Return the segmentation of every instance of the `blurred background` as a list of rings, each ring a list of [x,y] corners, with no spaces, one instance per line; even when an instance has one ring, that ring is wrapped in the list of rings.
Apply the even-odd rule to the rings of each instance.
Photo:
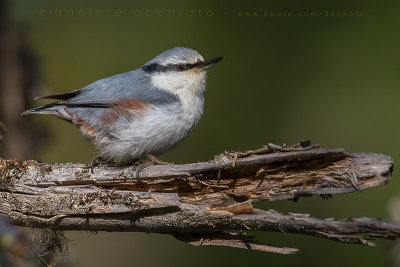
[[[204,115],[197,127],[178,148],[160,157],[164,160],[179,163],[207,160],[226,150],[247,150],[257,148],[269,142],[280,144],[293,144],[308,137],[313,143],[324,144],[331,148],[344,148],[350,152],[375,152],[390,155],[396,160],[400,158],[399,90],[400,78],[400,36],[399,1],[383,5],[377,1],[338,1],[326,3],[319,1],[201,1],[93,1],[47,1],[2,0],[0,6],[0,130],[2,156],[51,162],[90,162],[97,154],[75,128],[64,122],[47,116],[19,117],[19,113],[35,104],[31,98],[43,94],[67,92],[79,88],[105,77],[137,68],[163,51],[176,46],[186,46],[197,50],[206,58],[224,55],[225,59],[209,71]],[[377,248],[342,244],[306,236],[276,233],[253,233],[260,241],[272,244],[300,248],[300,252],[294,255],[279,255],[228,248],[190,246],[165,235],[137,233],[104,233],[68,232],[69,252],[64,263],[73,266],[222,266],[241,266],[245,264],[256,266],[322,265],[327,266],[392,266],[400,252],[394,251],[395,243],[387,241],[377,241]],[[296,203],[288,201],[258,203],[257,208],[274,209],[280,212],[305,212],[317,217],[332,217],[337,218],[364,216],[377,217],[393,222],[399,215],[400,176],[396,170],[388,186],[323,200],[317,197],[301,199]]]

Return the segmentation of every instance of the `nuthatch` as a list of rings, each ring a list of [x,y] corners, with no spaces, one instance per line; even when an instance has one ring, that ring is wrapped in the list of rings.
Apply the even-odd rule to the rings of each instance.
[[[32,114],[49,114],[61,119],[68,121],[80,129],[83,135],[89,139],[100,153],[100,157],[108,161],[114,161],[120,163],[136,161],[146,156],[150,158],[154,155],[159,155],[173,148],[185,138],[197,124],[203,113],[204,105],[204,92],[206,87],[207,69],[224,58],[218,57],[205,61],[198,52],[189,48],[177,47],[166,51],[154,58],[138,69],[99,80],[80,89],[65,93],[39,97],[35,99],[57,99],[61,101],[25,111],[21,115]]]

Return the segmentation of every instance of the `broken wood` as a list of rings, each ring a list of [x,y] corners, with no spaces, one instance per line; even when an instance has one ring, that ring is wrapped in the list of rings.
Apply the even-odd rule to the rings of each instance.
[[[400,226],[386,223],[380,220],[371,218],[357,218],[338,220],[313,218],[306,214],[281,214],[272,210],[266,211],[253,208],[252,203],[263,200],[297,199],[305,196],[320,195],[324,197],[334,194],[349,193],[387,184],[393,169],[393,160],[386,155],[362,153],[348,153],[342,149],[330,149],[317,145],[304,144],[285,147],[270,144],[254,151],[225,153],[210,161],[180,165],[126,166],[99,166],[94,169],[94,175],[85,164],[51,164],[32,161],[0,160],[0,213],[5,214],[14,225],[62,230],[113,231],[137,231],[172,234],[178,239],[194,245],[221,245],[287,254],[297,252],[294,248],[284,248],[261,244],[244,234],[227,233],[222,231],[251,230],[306,234],[346,243],[374,245],[368,238],[378,238],[395,239],[400,237]]]

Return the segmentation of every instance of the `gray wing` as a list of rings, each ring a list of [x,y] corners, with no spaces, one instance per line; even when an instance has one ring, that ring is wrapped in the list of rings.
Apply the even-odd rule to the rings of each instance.
[[[80,93],[67,100],[65,104],[72,113],[83,119],[90,125],[95,126],[102,122],[99,120],[110,114],[123,113],[130,108],[142,109],[150,107],[154,105],[169,105],[180,101],[177,96],[164,90],[152,86],[149,75],[141,70],[136,70],[108,77],[95,82],[83,88]]]
[[[80,93],[68,99],[65,103],[72,105],[84,105],[88,107],[92,104],[95,106],[107,105],[130,99],[135,99],[152,104],[169,104],[178,101],[178,97],[175,95],[166,91],[159,89],[151,85],[151,81],[149,75],[140,69],[108,77],[97,81],[81,89]]]

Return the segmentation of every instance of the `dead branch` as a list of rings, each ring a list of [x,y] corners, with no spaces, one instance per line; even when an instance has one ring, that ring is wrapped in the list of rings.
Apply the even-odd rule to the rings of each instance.
[[[272,210],[268,211],[254,209],[252,203],[261,200],[297,199],[304,196],[318,195],[325,196],[362,190],[386,184],[393,169],[393,160],[385,155],[361,153],[350,154],[341,149],[327,149],[318,145],[301,145],[285,147],[270,144],[262,148],[244,153],[237,152],[221,154],[211,161],[180,165],[102,166],[95,168],[93,175],[85,164],[49,164],[32,161],[0,160],[0,212],[6,215],[16,225],[64,230],[111,231],[136,231],[172,234],[178,239],[194,245],[221,245],[288,254],[298,250],[261,244],[249,237],[242,234],[226,233],[222,231],[251,230],[306,234],[346,243],[374,245],[370,238],[397,239],[400,235],[400,226],[386,223],[380,220],[371,218],[355,218],[339,220],[313,218],[306,214],[281,214]]]

